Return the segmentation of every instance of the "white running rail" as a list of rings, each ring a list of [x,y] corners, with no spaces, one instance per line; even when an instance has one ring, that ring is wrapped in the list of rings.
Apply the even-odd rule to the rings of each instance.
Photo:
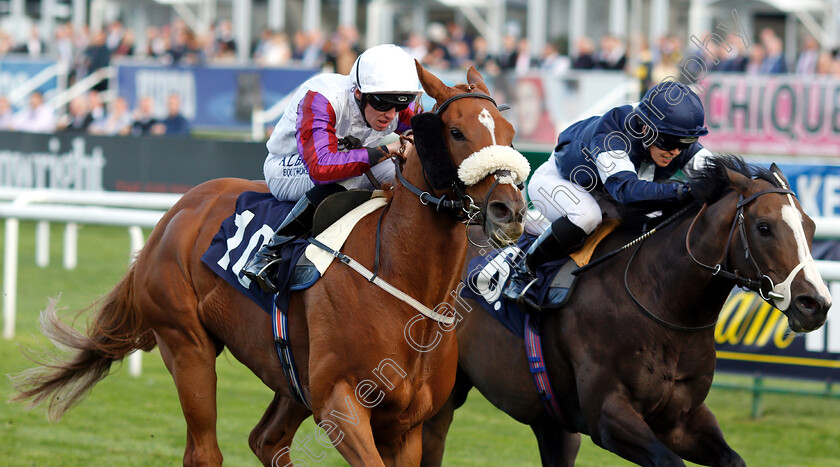
[[[35,190],[0,188],[0,217],[6,218],[3,272],[4,295],[3,300],[3,338],[12,340],[15,331],[19,236],[19,223],[21,219],[38,221],[36,229],[36,263],[43,268],[49,262],[49,222],[66,222],[64,238],[64,268],[74,269],[77,262],[77,227],[78,223],[87,224],[122,226],[128,227],[131,244],[130,256],[132,260],[144,243],[142,228],[153,228],[167,210],[180,199],[181,194],[76,191],[68,190]],[[129,373],[137,377],[141,371],[141,353],[133,352],[129,357]]]

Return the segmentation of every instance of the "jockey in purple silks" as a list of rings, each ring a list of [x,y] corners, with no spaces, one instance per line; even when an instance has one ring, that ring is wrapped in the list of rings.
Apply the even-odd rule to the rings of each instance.
[[[267,143],[269,153],[264,164],[264,175],[271,193],[281,201],[299,200],[295,206],[270,239],[243,269],[245,275],[258,283],[265,291],[274,293],[277,289],[274,280],[282,246],[292,240],[302,237],[310,231],[315,208],[329,195],[348,189],[374,189],[366,174],[369,170],[379,182],[390,182],[395,176],[394,165],[386,160],[387,154],[399,148],[399,141],[379,147],[380,140],[394,132],[400,134],[409,130],[417,98],[423,91],[418,78],[414,60],[402,49],[390,43],[370,48],[358,57],[349,75],[321,74],[309,79],[298,88]]]

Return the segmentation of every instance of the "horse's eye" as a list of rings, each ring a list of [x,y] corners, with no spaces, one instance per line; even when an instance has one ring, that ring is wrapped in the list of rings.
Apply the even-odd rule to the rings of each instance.
[[[757,229],[760,235],[766,237],[771,235],[771,231],[770,227],[766,224],[765,223],[761,223],[757,225]]]
[[[454,128],[450,130],[450,134],[452,138],[458,141],[463,141],[466,139],[462,132],[459,130],[455,128]]]

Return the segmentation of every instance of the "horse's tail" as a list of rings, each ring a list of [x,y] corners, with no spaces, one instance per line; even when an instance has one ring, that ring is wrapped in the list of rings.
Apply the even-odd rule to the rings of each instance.
[[[152,330],[134,305],[134,284],[135,269],[133,263],[126,276],[104,299],[101,304],[95,303],[81,312],[99,307],[84,334],[59,318],[57,311],[57,300],[51,300],[47,308],[41,314],[41,330],[60,349],[70,350],[62,356],[54,352],[33,356],[29,351],[27,355],[40,365],[12,376],[16,392],[11,401],[29,401],[29,408],[48,402],[48,415],[51,421],[57,420],[69,409],[83,398],[95,384],[106,376],[113,362],[120,360],[136,349],[150,351],[156,344]]]

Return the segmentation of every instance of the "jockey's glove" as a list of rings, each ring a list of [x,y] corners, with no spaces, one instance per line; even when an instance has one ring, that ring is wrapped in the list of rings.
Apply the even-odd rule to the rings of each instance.
[[[678,197],[680,201],[684,201],[691,200],[693,197],[691,187],[688,182],[681,185],[678,189]]]

